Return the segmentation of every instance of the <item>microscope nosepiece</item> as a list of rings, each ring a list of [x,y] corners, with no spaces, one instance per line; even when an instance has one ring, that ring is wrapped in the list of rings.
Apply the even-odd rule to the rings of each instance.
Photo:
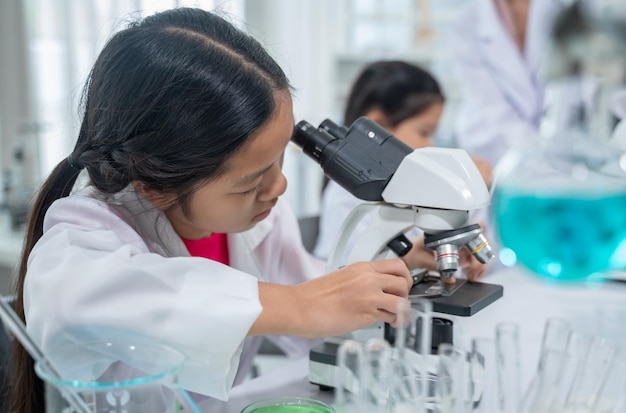
[[[442,277],[448,278],[453,276],[459,265],[459,248],[467,248],[480,262],[484,264],[490,261],[494,256],[492,249],[478,224],[473,224],[466,227],[447,231],[437,234],[425,234],[424,247],[435,250],[435,257],[439,271]]]

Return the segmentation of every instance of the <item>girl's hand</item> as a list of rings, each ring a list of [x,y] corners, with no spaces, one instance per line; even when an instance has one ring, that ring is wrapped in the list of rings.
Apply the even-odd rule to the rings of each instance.
[[[484,276],[486,272],[487,268],[487,264],[483,264],[476,259],[467,249],[463,248],[459,250],[459,267],[464,273],[466,278],[470,281],[477,281],[481,280]]]
[[[491,164],[487,161],[481,158],[476,156],[472,156],[472,160],[473,160],[478,170],[486,184],[488,188],[491,186],[492,178],[492,168]]]
[[[317,338],[341,334],[357,330],[378,322],[386,322],[397,328],[396,319],[400,301],[405,301],[403,308],[409,309],[410,305],[407,300],[412,281],[409,271],[403,261],[398,259],[354,263],[308,282],[293,286],[259,283],[260,294],[263,312],[252,328],[249,334],[278,334],[293,335],[309,338]]]
[[[437,265],[435,260],[434,251],[424,247],[424,236],[419,237],[411,240],[413,246],[411,250],[404,256],[402,258],[409,269],[422,268],[432,271],[438,271]]]

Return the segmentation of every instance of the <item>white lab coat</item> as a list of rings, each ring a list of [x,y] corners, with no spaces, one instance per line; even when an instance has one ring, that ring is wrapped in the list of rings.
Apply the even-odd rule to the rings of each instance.
[[[477,155],[489,161],[494,168],[506,152],[517,145],[523,143],[537,133],[544,108],[544,94],[539,71],[549,45],[549,36],[553,19],[562,6],[560,0],[532,0],[530,4],[524,53],[521,53],[500,20],[493,0],[473,0],[460,15],[451,32],[450,40],[453,66],[462,97],[455,127],[458,145],[473,155]]]
[[[27,327],[29,332],[45,351],[67,340],[82,339],[109,329],[127,331],[157,339],[182,351],[188,358],[179,380],[188,390],[225,400],[239,370],[238,379],[249,370],[262,338],[246,336],[262,309],[258,295],[257,281],[293,284],[311,279],[323,273],[323,263],[307,253],[302,246],[296,218],[287,206],[279,201],[268,218],[246,232],[228,235],[231,267],[203,258],[191,257],[164,214],[130,188],[106,200],[89,188],[55,202],[46,213],[43,236],[30,254],[24,290]],[[270,338],[291,356],[303,357],[316,341],[292,337],[275,337]]]

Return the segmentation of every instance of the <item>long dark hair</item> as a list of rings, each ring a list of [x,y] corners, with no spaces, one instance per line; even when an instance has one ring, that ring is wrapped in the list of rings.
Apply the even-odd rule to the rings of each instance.
[[[348,126],[358,118],[375,109],[381,110],[391,126],[396,126],[402,122],[424,111],[436,103],[443,103],[445,98],[437,80],[427,71],[417,66],[404,61],[377,61],[366,66],[359,74],[352,87],[346,103],[344,114],[344,123]]]
[[[108,42],[96,60],[84,89],[82,103],[84,113],[76,145],[68,159],[60,162],[43,185],[31,209],[16,287],[16,310],[24,321],[23,290],[29,253],[42,235],[44,215],[54,201],[69,194],[81,169],[86,168],[92,185],[104,194],[114,194],[136,180],[152,191],[176,195],[177,204],[186,210],[189,199],[199,184],[219,176],[223,171],[225,163],[272,114],[278,92],[290,90],[288,81],[283,71],[258,42],[217,15],[199,9],[177,8],[148,17],[115,34]],[[35,413],[44,411],[42,383],[33,372],[33,361],[16,340],[13,350],[13,370],[10,412]]]

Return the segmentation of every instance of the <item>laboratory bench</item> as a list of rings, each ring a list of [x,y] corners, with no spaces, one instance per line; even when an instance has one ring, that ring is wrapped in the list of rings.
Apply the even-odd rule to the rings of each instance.
[[[486,276],[485,282],[499,284],[504,287],[504,296],[471,317],[445,316],[454,320],[454,343],[468,350],[472,338],[479,337],[495,338],[495,326],[502,322],[518,323],[520,338],[521,380],[523,390],[528,386],[537,367],[541,341],[545,324],[549,318],[561,318],[569,321],[574,331],[611,339],[626,345],[626,330],[622,327],[626,319],[626,281],[613,281],[602,283],[571,284],[551,283],[519,268],[509,268],[503,267]],[[308,358],[293,361],[275,369],[266,375],[262,375],[233,388],[228,402],[206,400],[199,404],[202,411],[220,413],[239,413],[243,407],[254,401],[270,397],[287,396],[297,396],[318,399],[332,404],[334,397],[332,392],[322,390],[308,381]],[[626,274],[621,273],[615,278],[622,278]]]

